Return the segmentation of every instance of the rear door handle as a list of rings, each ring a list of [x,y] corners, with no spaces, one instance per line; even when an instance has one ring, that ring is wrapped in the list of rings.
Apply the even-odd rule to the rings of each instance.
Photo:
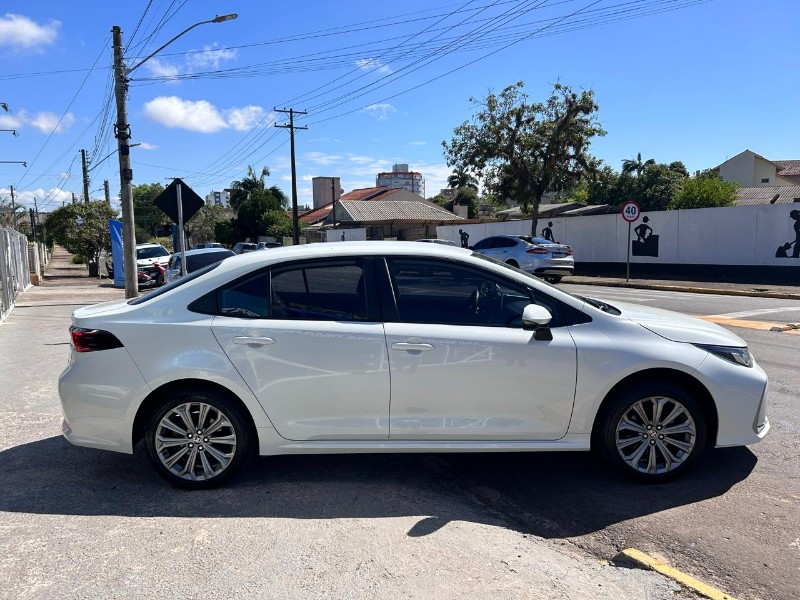
[[[234,337],[233,340],[234,344],[243,345],[250,345],[259,346],[270,345],[276,343],[275,339],[268,337],[252,337],[243,336],[239,337]]]
[[[396,342],[391,345],[393,350],[409,352],[416,352],[431,351],[435,348],[433,345],[425,343],[414,343],[400,342]]]

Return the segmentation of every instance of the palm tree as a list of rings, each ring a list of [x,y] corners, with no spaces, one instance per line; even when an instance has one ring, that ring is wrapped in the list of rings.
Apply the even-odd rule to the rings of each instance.
[[[624,159],[622,162],[622,172],[628,174],[635,172],[638,179],[647,167],[656,164],[654,159],[649,159],[643,162],[642,160],[641,153],[637,153],[636,159]]]
[[[473,176],[462,166],[458,166],[451,175],[447,178],[448,187],[452,189],[467,188],[477,191],[478,187],[477,184],[477,179]]]
[[[235,181],[231,184],[232,193],[230,202],[232,207],[237,210],[240,205],[247,199],[251,192],[258,190],[266,190],[266,179],[270,174],[269,166],[264,166],[261,171],[260,175],[257,175],[252,165],[248,165],[247,174],[243,179]]]

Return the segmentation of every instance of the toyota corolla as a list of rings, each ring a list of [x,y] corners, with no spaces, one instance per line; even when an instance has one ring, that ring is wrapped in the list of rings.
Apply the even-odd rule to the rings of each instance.
[[[719,326],[672,312],[569,295],[516,268],[463,249],[439,245],[396,242],[351,242],[288,247],[231,257],[138,298],[80,308],[73,313],[70,361],[59,382],[65,437],[73,444],[128,453],[142,447],[160,476],[181,487],[208,488],[229,480],[252,455],[304,453],[595,451],[623,472],[655,482],[682,473],[708,447],[747,445],[761,440],[770,429],[766,414],[767,378],[740,338]]]

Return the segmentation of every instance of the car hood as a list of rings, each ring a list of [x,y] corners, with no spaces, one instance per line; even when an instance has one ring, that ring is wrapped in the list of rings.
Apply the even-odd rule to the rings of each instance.
[[[742,347],[748,345],[741,338],[720,326],[698,318],[675,312],[641,305],[616,302],[612,304],[622,312],[621,316],[627,318],[654,333],[671,341],[700,344]]]

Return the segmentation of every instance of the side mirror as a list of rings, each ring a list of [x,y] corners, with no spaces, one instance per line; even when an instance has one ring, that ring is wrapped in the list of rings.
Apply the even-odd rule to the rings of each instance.
[[[552,333],[549,327],[552,317],[551,313],[545,308],[536,304],[529,304],[523,309],[522,319],[523,329],[527,331],[535,331],[535,340],[552,340]]]

